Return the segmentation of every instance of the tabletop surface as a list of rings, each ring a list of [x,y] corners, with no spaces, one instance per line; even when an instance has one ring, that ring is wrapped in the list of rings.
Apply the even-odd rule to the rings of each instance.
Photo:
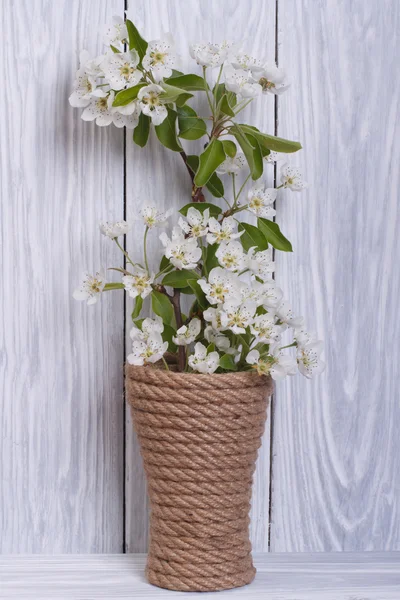
[[[249,586],[224,592],[202,593],[200,597],[241,597],[246,599],[289,600],[400,600],[400,552],[374,553],[359,553],[267,554],[255,554],[254,561],[258,571],[255,581]],[[195,593],[162,590],[147,583],[144,576],[145,555],[77,555],[0,555],[0,599],[23,599],[79,600],[133,598],[155,599],[163,598],[183,600],[197,598]]]

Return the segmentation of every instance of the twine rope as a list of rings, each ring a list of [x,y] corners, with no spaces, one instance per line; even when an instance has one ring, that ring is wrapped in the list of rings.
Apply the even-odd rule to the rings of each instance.
[[[255,576],[248,530],[252,480],[258,450],[264,430],[268,400],[272,390],[271,380],[251,372],[214,375],[191,374],[127,365],[126,370],[127,399],[131,407],[134,425],[139,439],[147,478],[150,503],[150,542],[146,571],[149,582],[163,588],[185,591],[215,591],[237,587],[250,583]]]

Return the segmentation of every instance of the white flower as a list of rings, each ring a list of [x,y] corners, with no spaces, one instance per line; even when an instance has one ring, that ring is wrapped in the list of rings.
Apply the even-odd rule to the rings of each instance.
[[[134,266],[132,275],[127,275],[122,278],[125,290],[128,292],[130,297],[135,298],[140,295],[143,299],[147,297],[152,291],[152,285],[151,285],[154,281],[154,274],[149,275],[145,270],[139,267]]]
[[[263,251],[255,251],[255,246],[249,249],[247,256],[247,266],[252,273],[264,280],[270,278],[275,269],[275,264],[272,258],[272,252],[271,247]]]
[[[185,234],[192,237],[202,237],[206,235],[208,231],[208,223],[210,211],[207,208],[203,213],[191,206],[188,210],[186,217],[186,222],[181,216],[179,219],[178,224]]]
[[[174,343],[179,346],[188,345],[195,341],[201,330],[201,322],[199,318],[194,318],[189,322],[188,326],[184,325],[177,330],[177,336],[172,338]]]
[[[130,231],[131,225],[125,221],[118,222],[101,222],[99,225],[101,233],[107,237],[111,239],[117,238],[119,236],[124,235]]]
[[[307,183],[303,181],[302,176],[300,169],[291,166],[287,164],[284,164],[281,169],[281,182],[285,188],[289,188],[293,191],[300,191],[307,187]]]
[[[90,59],[88,52],[84,50],[80,55],[80,67],[76,74],[76,79],[73,86],[74,90],[69,98],[69,102],[72,107],[87,107],[93,97],[105,97],[106,93],[101,89],[97,87],[96,79],[98,74],[95,69],[99,59]],[[103,60],[101,56],[99,60]]]
[[[270,348],[269,354],[266,359],[261,359],[259,351],[254,349],[249,352],[246,358],[246,362],[252,365],[256,368],[259,375],[270,375],[275,380],[283,379],[287,375],[293,375],[297,372],[296,362],[292,357],[285,355],[276,347],[274,348]]]
[[[167,77],[170,77],[172,73],[172,67],[174,67],[176,62],[176,58],[174,46],[174,42],[171,36],[167,36],[167,38],[163,40],[159,40],[149,41],[146,53],[142,61],[142,65],[147,71],[151,71],[155,80],[158,82]]]
[[[81,301],[85,301],[86,299],[88,306],[96,303],[99,297],[105,286],[105,272],[101,270],[95,273],[95,275],[85,274],[83,281],[80,287],[74,291],[73,295],[74,299]]]
[[[221,322],[222,307],[212,308],[210,307],[203,312],[203,316],[205,321],[210,322],[212,327],[214,331],[219,332],[224,329]]]
[[[112,110],[112,105],[115,95],[112,90],[107,96],[97,98],[93,97],[89,104],[82,113],[81,118],[85,121],[91,121],[95,120],[98,126],[108,126],[113,122],[114,116]]]
[[[269,151],[271,152],[263,158],[267,163],[272,164],[273,164],[280,161],[285,159],[287,155],[273,151]]]
[[[207,355],[207,350],[205,346],[199,342],[195,346],[195,351],[194,355],[190,355],[188,359],[188,363],[192,369],[204,374],[211,374],[215,372],[219,365],[219,355],[217,351],[212,352]]]
[[[317,336],[315,332],[310,332],[303,326],[295,329],[294,334],[294,338],[296,342],[298,347],[302,347],[312,342],[317,341]]]
[[[226,218],[220,224],[214,217],[210,217],[208,223],[208,233],[206,238],[208,243],[210,244],[226,242],[239,238],[245,231],[233,233],[236,228],[236,223],[235,219],[231,216]]]
[[[241,270],[245,264],[245,257],[241,243],[236,241],[231,241],[227,243],[225,242],[220,245],[216,253],[216,256],[221,266],[222,266],[230,271],[234,271]]]
[[[174,227],[171,241],[165,233],[160,234],[160,239],[165,248],[165,255],[177,269],[192,269],[196,268],[197,264],[201,257],[201,249],[198,247],[196,238],[185,238],[179,227]]]
[[[138,98],[142,112],[151,118],[153,125],[158,126],[164,121],[168,114],[167,109],[160,96],[165,92],[162,87],[156,84],[152,84],[139,89]]]
[[[157,208],[152,206],[145,206],[140,212],[142,218],[146,226],[150,229],[154,227],[163,227],[167,225],[167,220],[171,215],[174,209],[168,209],[165,213],[159,212]]]
[[[231,61],[232,66],[236,69],[240,69],[246,71],[250,71],[254,77],[260,74],[264,69],[263,63],[261,61],[250,56],[248,54],[240,53],[235,56]]]
[[[230,51],[233,45],[226,41],[221,44],[201,43],[194,44],[189,47],[190,55],[199,65],[207,67],[215,67],[220,66],[227,60]]]
[[[207,300],[211,304],[219,304],[225,302],[229,297],[238,295],[239,289],[238,281],[232,273],[223,269],[220,267],[216,267],[211,270],[208,277],[208,281],[204,279],[199,279],[198,284],[206,295]]]
[[[262,75],[259,81],[260,84],[264,93],[282,94],[285,91],[291,86],[287,79],[286,72],[282,69],[278,68],[275,64],[267,64],[264,68]]]
[[[221,175],[226,174],[232,174],[237,175],[241,169],[245,166],[246,160],[243,153],[239,152],[233,157],[227,157],[221,164],[217,169],[216,172]]]
[[[127,28],[124,21],[121,17],[117,16],[113,16],[112,20],[112,24],[106,26],[104,36],[104,43],[107,45],[112,45],[117,48],[121,48],[122,44],[127,43],[128,39],[128,33]]]
[[[138,124],[141,111],[139,103],[136,100],[124,106],[112,107],[111,111],[113,115],[113,122],[116,127],[121,128],[125,126],[128,129],[134,129]]]
[[[288,302],[284,301],[275,309],[276,315],[279,319],[281,323],[289,327],[297,329],[302,326],[303,322],[303,317],[299,316],[295,316]]]
[[[102,67],[104,74],[112,89],[117,90],[121,90],[127,87],[131,87],[137,84],[142,77],[142,72],[136,68],[139,62],[139,56],[136,50],[134,49],[124,53],[116,53],[108,54],[102,64]]]
[[[127,360],[130,364],[140,366],[149,363],[154,363],[161,359],[168,347],[168,342],[163,342],[162,336],[159,334],[152,334],[145,340],[137,338],[133,340],[132,347],[132,353],[127,356]]]
[[[252,300],[259,306],[263,305],[265,300],[267,287],[268,283],[261,283],[252,277],[247,278],[245,273],[244,277],[246,277],[246,281],[240,281],[240,292],[242,301],[247,300]]]
[[[274,216],[276,212],[272,206],[276,199],[277,195],[277,190],[274,188],[267,188],[261,184],[257,184],[252,187],[248,193],[248,210],[255,214],[258,217],[268,218]]]
[[[236,350],[230,348],[230,342],[229,338],[218,331],[214,330],[212,326],[207,326],[204,331],[204,338],[210,343],[214,343],[217,349],[230,354],[234,352],[236,353]]]
[[[155,335],[160,335],[164,330],[164,325],[162,320],[160,316],[155,316],[154,319],[150,318],[145,318],[142,323],[141,330],[134,324],[130,332],[130,336],[132,340],[139,339],[146,341],[150,336]]]
[[[305,377],[310,379],[314,376],[322,372],[325,368],[325,363],[319,358],[323,350],[323,343],[320,341],[313,341],[298,348],[297,353],[297,361],[299,370]]]
[[[235,93],[245,98],[253,98],[261,94],[263,87],[253,79],[250,72],[239,69],[235,69],[229,65],[225,69],[224,73],[225,75],[225,85],[227,90]]]
[[[280,341],[281,337],[282,329],[279,325],[276,325],[276,319],[273,314],[267,313],[255,317],[253,323],[250,327],[252,334],[257,336],[260,342],[263,342],[269,344]]]
[[[283,292],[276,284],[272,279],[263,284],[263,307],[267,309],[267,310],[271,309],[275,309],[281,303],[283,296]]]
[[[221,323],[224,328],[229,329],[236,334],[245,333],[246,329],[253,321],[257,306],[255,302],[247,300],[239,305],[237,301],[229,300],[224,303],[222,312],[221,313]]]

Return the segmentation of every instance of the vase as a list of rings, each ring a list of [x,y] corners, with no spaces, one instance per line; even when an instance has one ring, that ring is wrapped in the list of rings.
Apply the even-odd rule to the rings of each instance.
[[[225,374],[206,374],[184,373],[147,366],[141,367],[126,365],[126,391],[140,445],[147,481],[150,509],[150,536],[146,570],[146,577],[150,583],[162,588],[184,591],[214,591],[230,589],[251,583],[256,573],[252,560],[249,532],[249,514],[253,476],[257,456],[265,426],[268,402],[272,391],[272,379],[253,372],[236,372]]]

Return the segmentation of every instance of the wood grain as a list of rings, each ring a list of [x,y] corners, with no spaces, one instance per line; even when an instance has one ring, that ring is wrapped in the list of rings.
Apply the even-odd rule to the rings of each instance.
[[[67,104],[81,48],[99,52],[102,43],[98,33],[110,15],[121,7],[121,1],[105,0],[36,2],[1,3],[2,52],[0,61],[4,86],[0,100],[3,119],[1,130],[2,255],[1,368],[0,552],[121,552],[123,529],[123,372],[123,314],[122,295],[108,295],[94,308],[79,304],[71,298],[85,268],[91,270],[115,261],[115,249],[99,235],[98,220],[122,217],[123,203],[122,132],[81,122],[78,111]]]
[[[156,0],[149,0],[144,6],[142,2],[130,0],[128,13],[146,39],[155,39],[168,30],[174,35],[184,71],[200,73],[200,68],[189,58],[188,45],[197,41],[221,41],[225,39],[241,40],[246,51],[257,56],[274,57],[275,23],[275,0],[246,4],[237,0],[223,0],[217,3],[188,0],[183,3],[178,0],[167,0],[161,3]],[[180,157],[160,146],[159,142],[155,139],[142,151],[128,138],[127,149],[127,219],[135,217],[143,204],[156,204],[161,210],[173,207],[179,208],[190,201],[191,186],[189,178]],[[128,414],[127,418],[126,487],[126,548],[128,552],[144,552],[147,548],[147,522],[145,482],[137,445]],[[252,517],[252,537],[255,549],[265,552],[268,548],[269,477],[269,427],[267,427],[256,473]],[[252,110],[243,114],[243,118],[267,131],[274,132],[274,106],[273,99],[260,98],[252,106]],[[127,245],[134,256],[139,251],[143,232],[143,226],[138,222]],[[149,242],[151,262],[155,268],[161,258],[158,235],[151,235]],[[184,145],[190,152],[199,153],[202,140]],[[209,115],[205,99],[197,105],[201,114]],[[130,328],[132,305],[128,302],[127,313],[127,334]],[[131,345],[127,335],[127,351]]]
[[[400,293],[400,259],[398,191],[399,185],[399,100],[400,94],[398,33],[400,22],[400,5],[394,0],[381,2],[304,0],[294,3],[287,0],[279,0],[279,62],[293,73],[294,85],[279,101],[279,134],[303,141],[304,151],[292,161],[302,166],[311,188],[301,194],[283,193],[278,204],[278,219],[294,247],[294,255],[279,254],[277,261],[278,280],[300,314],[306,315],[310,326],[314,324],[326,343],[327,372],[317,380],[291,379],[277,387],[273,448],[273,477],[271,550],[276,551],[391,550],[400,549],[400,447],[396,424],[400,421],[399,390],[400,370],[398,300]]]
[[[281,600],[398,600],[400,592],[400,553],[371,553],[353,554],[349,553],[317,554],[269,554],[255,555],[254,560],[258,573],[252,585],[223,592],[207,593],[207,598],[225,598],[238,597],[250,600],[261,599]],[[145,555],[78,555],[0,557],[0,576],[2,583],[0,590],[0,600],[10,600],[16,598],[20,600],[36,599],[67,600],[74,598],[81,600],[131,598],[159,599],[164,598],[187,600],[193,597],[193,593],[168,591],[158,588],[147,583],[144,576]]]

